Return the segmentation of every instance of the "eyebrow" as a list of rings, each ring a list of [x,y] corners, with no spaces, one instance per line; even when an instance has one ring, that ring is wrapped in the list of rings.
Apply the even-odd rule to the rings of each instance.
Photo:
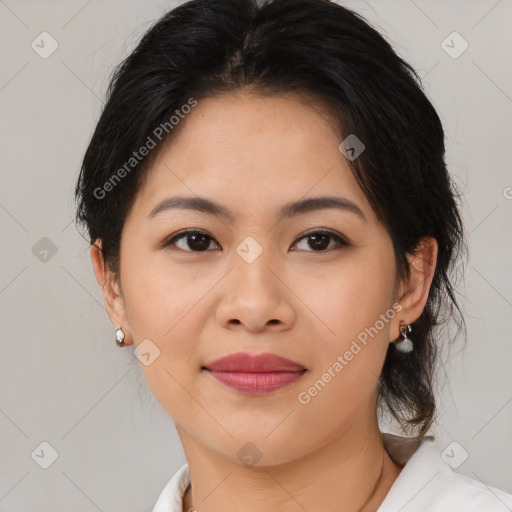
[[[365,221],[367,221],[361,209],[353,202],[344,197],[334,196],[323,196],[317,197],[309,198],[287,203],[280,208],[277,217],[281,220],[309,212],[325,209],[334,208],[355,214]],[[150,220],[160,213],[172,209],[193,210],[222,217],[232,222],[235,220],[234,214],[224,206],[212,200],[198,196],[194,197],[177,196],[164,199],[153,208],[148,216],[148,220]]]

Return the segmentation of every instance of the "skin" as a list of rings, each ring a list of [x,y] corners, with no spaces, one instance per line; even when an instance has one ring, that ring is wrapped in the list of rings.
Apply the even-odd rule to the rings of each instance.
[[[414,322],[424,310],[435,267],[437,244],[432,238],[423,239],[414,255],[409,255],[412,276],[405,283],[397,279],[392,241],[385,226],[380,223],[349,169],[348,162],[338,148],[342,139],[328,111],[293,96],[262,97],[246,92],[201,100],[159,152],[126,220],[121,239],[120,277],[117,281],[104,262],[99,238],[91,250],[93,265],[113,326],[122,326],[128,343],[137,346],[148,337],[161,353],[150,365],[140,367],[158,402],[174,420],[190,468],[192,488],[185,497],[183,511],[193,507],[200,512],[278,510],[285,512],[309,510],[336,511],[376,511],[401,469],[386,453],[377,422],[377,385],[389,343],[399,337],[399,321]],[[224,385],[200,368],[219,357],[240,351],[275,353],[302,364],[309,371],[297,382],[265,395],[247,395]],[[307,405],[298,402],[298,393],[308,390],[366,328],[372,325],[398,301],[402,308]],[[343,196],[359,206],[365,218],[345,210],[326,208],[279,220],[275,213],[286,202],[326,195]],[[169,209],[148,220],[149,213],[163,199],[177,195],[208,197],[232,211],[233,220],[195,210]],[[194,241],[185,237],[166,247],[159,246],[168,236],[193,227],[212,237],[198,245],[208,249],[194,252]],[[248,235],[254,238],[264,251],[254,262],[248,264],[235,250]],[[329,237],[320,252],[305,232],[331,230],[350,242],[346,247]],[[250,441],[262,455],[255,465],[247,466],[236,456]]]

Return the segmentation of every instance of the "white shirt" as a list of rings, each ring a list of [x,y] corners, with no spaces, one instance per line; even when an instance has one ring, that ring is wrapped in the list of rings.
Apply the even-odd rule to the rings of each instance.
[[[382,432],[383,443],[391,458],[404,467],[376,512],[505,512],[512,511],[512,495],[456,472],[452,468],[441,456],[441,452],[436,445],[432,436],[427,436],[420,438],[408,438]],[[182,498],[190,482],[189,465],[185,464],[176,473],[161,492],[152,512],[182,512]],[[451,450],[448,455],[452,455]]]

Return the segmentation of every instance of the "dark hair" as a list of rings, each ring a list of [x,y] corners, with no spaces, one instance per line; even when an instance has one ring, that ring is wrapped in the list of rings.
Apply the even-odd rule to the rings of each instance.
[[[434,328],[459,313],[463,325],[464,321],[454,293],[451,275],[459,254],[465,247],[462,222],[457,205],[458,198],[444,162],[444,134],[440,119],[422,89],[421,80],[412,67],[396,54],[389,43],[359,15],[329,0],[191,0],[168,12],[149,29],[136,48],[116,69],[109,86],[105,106],[85,155],[75,193],[78,204],[77,221],[87,227],[90,244],[100,237],[104,257],[113,274],[118,276],[120,241],[123,224],[154,157],[172,131],[170,118],[202,98],[234,93],[244,88],[266,96],[294,93],[305,96],[327,107],[338,122],[342,135],[355,134],[365,145],[365,151],[350,164],[355,177],[377,215],[387,227],[393,242],[398,276],[404,280],[410,275],[406,253],[413,253],[422,237],[432,235],[438,242],[437,264],[427,303],[410,336],[414,344],[413,353],[401,354],[390,344],[379,383],[379,407],[385,406],[406,432],[418,429],[420,435],[426,433],[435,418],[434,371],[438,347]],[[130,160],[150,139],[155,146],[147,158]]]

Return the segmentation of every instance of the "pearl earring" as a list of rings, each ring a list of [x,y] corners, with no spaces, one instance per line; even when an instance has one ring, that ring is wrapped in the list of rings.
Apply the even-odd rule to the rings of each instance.
[[[121,327],[119,327],[116,331],[115,333],[116,343],[119,347],[121,347],[125,346],[124,339],[125,341],[125,334]]]
[[[407,336],[411,331],[412,329],[410,324],[406,324],[403,320],[400,323],[400,339],[394,342],[396,349],[400,352],[404,353],[408,353],[412,352],[413,348],[413,344],[411,340]]]

